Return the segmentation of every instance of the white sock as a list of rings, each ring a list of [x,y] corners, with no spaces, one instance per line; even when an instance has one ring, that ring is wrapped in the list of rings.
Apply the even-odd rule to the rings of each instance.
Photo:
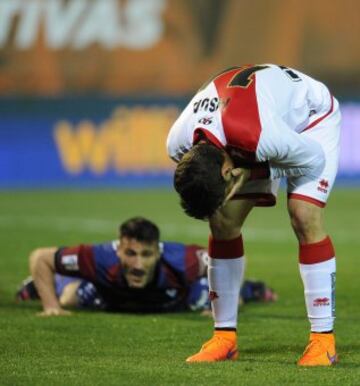
[[[311,332],[323,332],[333,330],[335,317],[335,292],[336,270],[336,260],[334,256],[333,258],[319,263],[311,264],[299,264],[300,272],[304,286],[305,299],[308,317],[311,325]]]
[[[226,259],[210,258],[208,270],[209,290],[212,308],[212,312],[215,323],[215,328],[222,328],[227,327],[232,328],[236,328],[237,324],[237,320],[239,297],[240,290],[243,279],[245,257]]]

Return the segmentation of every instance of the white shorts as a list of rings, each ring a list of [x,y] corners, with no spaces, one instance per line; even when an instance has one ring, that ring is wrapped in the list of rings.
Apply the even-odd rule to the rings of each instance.
[[[338,168],[340,148],[340,127],[341,115],[338,103],[334,97],[333,111],[328,115],[315,119],[316,124],[304,130],[301,134],[307,136],[316,141],[322,146],[325,154],[325,166],[320,176],[315,179],[308,176],[304,176],[287,178],[287,187],[288,197],[310,202],[320,207],[324,207],[334,184]],[[281,180],[254,180],[247,182],[239,191],[233,199],[252,199],[256,201],[256,206],[271,206],[275,205],[278,188]]]

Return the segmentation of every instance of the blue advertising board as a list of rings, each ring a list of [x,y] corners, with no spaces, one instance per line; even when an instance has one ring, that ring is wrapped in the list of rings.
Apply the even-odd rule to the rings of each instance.
[[[148,187],[171,186],[172,175],[174,166],[166,154],[165,143],[168,130],[186,103],[187,98],[159,98],[66,97],[50,99],[39,98],[35,99],[0,99],[0,188],[79,187]],[[343,125],[341,144],[342,150],[339,168],[339,176],[351,181],[360,175],[360,153],[357,146],[360,141],[360,103],[343,103],[342,107]]]
[[[0,188],[22,188],[70,186],[79,187],[115,186],[120,187],[170,186],[173,167],[172,161],[168,159],[165,147],[166,136],[169,128],[185,103],[182,99],[141,98],[126,99],[101,97],[87,98],[78,98],[35,99],[0,99]]]

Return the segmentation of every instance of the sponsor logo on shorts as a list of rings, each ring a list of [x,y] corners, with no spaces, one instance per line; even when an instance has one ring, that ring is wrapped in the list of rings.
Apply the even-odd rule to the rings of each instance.
[[[324,179],[321,179],[319,182],[319,184],[317,190],[323,193],[327,193],[328,191],[329,184],[328,180]]]
[[[330,299],[326,297],[322,298],[317,298],[313,301],[313,305],[314,307],[329,306],[330,304]]]
[[[78,261],[78,256],[75,254],[71,254],[73,255],[66,255],[62,256],[61,261],[62,265],[66,267],[67,270],[72,271],[77,271],[79,270]]]
[[[219,298],[218,294],[214,291],[210,291],[209,293],[209,297],[210,301],[214,301],[215,299]]]

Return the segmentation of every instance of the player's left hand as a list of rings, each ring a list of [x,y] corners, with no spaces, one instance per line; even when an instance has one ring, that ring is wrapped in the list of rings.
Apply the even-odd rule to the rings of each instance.
[[[200,315],[206,317],[212,317],[212,311],[209,309],[205,309],[201,311]]]
[[[72,315],[72,312],[65,310],[61,308],[47,308],[49,309],[45,309],[41,312],[36,315],[42,317],[59,316],[68,316]]]

